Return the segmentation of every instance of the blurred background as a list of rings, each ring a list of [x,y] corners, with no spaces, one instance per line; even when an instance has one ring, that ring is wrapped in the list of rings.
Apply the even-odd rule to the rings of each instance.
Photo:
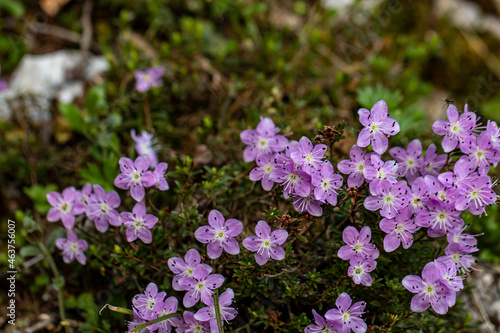
[[[423,138],[424,146],[437,140],[430,128],[432,122],[445,115],[447,100],[452,100],[461,111],[466,104],[484,118],[500,121],[500,0],[355,1],[351,0],[296,1],[290,0],[83,0],[0,0],[0,232],[7,233],[6,219],[41,221],[49,208],[45,198],[46,192],[88,182],[99,183],[109,190],[118,170],[117,160],[132,147],[130,129],[153,129],[163,146],[160,157],[170,161],[190,155],[195,166],[219,166],[242,157],[238,134],[241,130],[255,125],[261,115],[272,117],[276,123],[285,124],[284,132],[313,136],[325,126],[346,120],[349,129],[357,126],[357,111],[361,106],[369,108],[381,98],[387,101],[390,114],[400,122],[402,131],[393,143],[405,145],[415,137]],[[493,208],[487,217],[472,225],[472,233],[485,233],[480,239],[480,273],[474,273],[473,290],[464,296],[480,332],[496,332],[500,326],[500,229],[498,209]],[[19,319],[27,328],[45,321],[39,316],[54,309],[54,295],[46,287],[49,283],[48,273],[35,267],[37,255],[27,245],[17,261],[25,270],[19,277]],[[166,68],[162,88],[143,94],[136,91],[133,71],[160,65]],[[346,153],[355,139],[355,132],[350,130],[347,139],[336,149]],[[17,231],[18,249],[28,243],[26,230],[20,226]],[[7,264],[5,244],[2,240],[1,265]],[[58,235],[51,234],[45,240],[50,244]],[[0,327],[6,327],[5,319],[0,318]]]

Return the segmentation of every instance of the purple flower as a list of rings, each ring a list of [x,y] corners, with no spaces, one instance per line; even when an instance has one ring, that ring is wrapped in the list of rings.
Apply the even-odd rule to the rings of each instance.
[[[92,186],[90,183],[86,183],[82,188],[82,189],[79,196],[80,197],[80,201],[86,206],[84,207],[88,207],[88,205],[95,202],[95,199],[92,190]],[[87,213],[87,211],[85,208],[85,212]]]
[[[446,264],[451,264],[455,265],[456,270],[461,272],[465,274],[466,272],[470,272],[470,269],[475,269],[471,266],[475,261],[469,253],[474,251],[476,251],[470,248],[461,246],[457,243],[453,243],[445,248],[445,256],[442,256],[436,259],[436,261],[443,262]]]
[[[411,306],[412,311],[417,312],[423,312],[431,306],[438,314],[443,314],[447,313],[449,307],[448,298],[454,296],[447,284],[442,282],[442,272],[435,262],[429,262],[424,268],[422,272],[422,277],[414,275],[409,275],[402,279],[403,286],[409,291],[416,294],[412,299]]]
[[[134,329],[138,326],[146,322],[147,321],[143,319],[139,313],[136,308],[132,307],[133,315],[134,318],[133,321],[131,321],[127,322],[128,333]],[[149,332],[147,328],[145,328],[139,331],[140,333],[144,333]]]
[[[476,138],[474,137],[461,147],[461,150],[469,156],[470,160],[475,162],[478,167],[479,174],[485,174],[490,170],[491,164],[495,164],[500,162],[500,152],[496,149],[493,148],[493,145],[489,137],[487,132],[483,132]]]
[[[320,216],[323,214],[323,210],[320,204],[324,203],[324,200],[317,200],[314,195],[314,192],[310,191],[305,195],[294,195],[292,203],[295,209],[299,212],[303,212],[307,211],[310,214],[314,216]]]
[[[152,325],[148,327],[148,330],[152,332],[158,329],[158,333],[170,333],[173,327],[178,327],[183,321],[180,316],[176,316]],[[168,298],[158,306],[157,317],[159,318],[166,315],[172,314],[177,312],[178,305],[178,301],[176,297],[172,296]]]
[[[240,134],[241,141],[247,145],[244,151],[243,156],[245,162],[253,162],[258,155],[264,153],[276,153],[284,150],[288,143],[288,140],[282,135],[277,135],[279,130],[271,119],[266,117],[261,117],[261,120],[258,125],[256,130],[251,129],[242,131]]]
[[[147,320],[151,320],[157,318],[163,304],[163,301],[166,296],[166,292],[158,292],[157,284],[150,282],[146,288],[143,294],[139,294],[135,295],[132,301],[133,306],[137,309],[139,316],[143,319]]]
[[[283,248],[279,246],[285,242],[288,236],[288,232],[282,229],[278,229],[271,232],[271,227],[266,222],[261,220],[257,224],[255,228],[256,236],[250,236],[244,239],[243,246],[250,251],[256,252],[255,256],[256,262],[260,265],[264,265],[269,259],[271,257],[276,260],[281,260],[285,258],[285,252]]]
[[[359,134],[357,141],[357,145],[362,148],[367,147],[371,143],[375,152],[381,155],[388,149],[388,137],[385,135],[394,135],[400,132],[399,124],[393,119],[388,117],[388,108],[386,102],[380,99],[372,108],[371,111],[363,108],[358,111],[360,117],[359,120],[364,127]]]
[[[97,230],[102,233],[106,232],[109,226],[108,223],[114,226],[120,226],[122,223],[119,217],[119,213],[116,209],[120,204],[120,199],[116,191],[111,191],[107,193],[100,185],[94,184],[93,189],[94,194],[93,199],[88,205],[86,211],[88,217],[94,221]]]
[[[488,136],[490,141],[492,142],[493,148],[498,149],[500,148],[500,130],[496,122],[494,121],[488,120],[487,125],[486,132]]]
[[[219,306],[221,318],[223,322],[227,322],[235,318],[238,314],[237,310],[229,306],[232,304],[234,297],[234,293],[232,289],[228,288],[218,298],[219,302]],[[194,316],[196,320],[204,322],[209,322],[212,333],[217,333],[218,331],[217,321],[215,312],[215,308],[214,299],[210,298],[207,306],[202,308],[196,312]]]
[[[455,305],[456,299],[456,292],[463,290],[464,288],[463,282],[464,278],[463,276],[457,275],[457,269],[452,261],[438,261],[439,258],[434,261],[435,263],[441,271],[441,282],[445,283],[448,287],[450,291],[450,296],[447,296],[448,306],[451,307]]]
[[[161,79],[165,72],[165,68],[160,66],[149,68],[142,71],[134,71],[134,75],[136,80],[136,90],[142,93],[148,91],[153,87],[159,87],[163,85],[163,81]]]
[[[88,244],[85,240],[79,239],[74,231],[70,229],[67,229],[67,238],[60,238],[56,239],[55,244],[58,249],[62,250],[62,255],[64,263],[70,263],[76,258],[80,264],[85,265],[86,263],[86,257],[83,251],[88,250]]]
[[[474,172],[477,168],[477,164],[469,159],[467,155],[464,155],[455,163],[453,172],[446,172],[442,173],[438,176],[438,180],[446,187],[458,187],[458,186],[462,180],[467,179],[473,181],[478,177],[478,174]]]
[[[207,253],[210,258],[213,259],[220,257],[224,249],[227,253],[235,255],[239,254],[240,250],[238,243],[234,237],[238,236],[243,231],[243,226],[241,222],[235,219],[229,219],[226,221],[221,213],[216,210],[212,210],[209,214],[208,221],[210,226],[204,226],[197,229],[195,233],[195,238],[202,243],[208,244],[207,249]]]
[[[393,219],[384,218],[380,222],[380,229],[387,234],[384,239],[384,250],[387,252],[391,252],[397,249],[400,245],[402,243],[404,249],[408,249],[412,244],[414,239],[413,234],[420,228],[412,217],[412,212],[410,207],[406,207]]]
[[[349,226],[344,229],[342,236],[343,240],[347,245],[341,247],[339,250],[337,255],[344,260],[350,260],[355,263],[358,260],[373,259],[371,260],[377,259],[379,255],[379,251],[374,244],[370,244],[371,236],[371,231],[370,227],[366,226],[363,227],[360,232],[353,226]]]
[[[131,138],[135,141],[135,147],[137,152],[139,156],[146,155],[148,159],[149,165],[151,168],[155,167],[158,163],[157,151],[160,149],[160,146],[153,146],[157,143],[158,139],[153,139],[153,134],[143,130],[140,136],[136,135],[135,129],[131,129]]]
[[[172,284],[173,289],[179,291],[184,290],[179,284],[179,280],[183,277],[193,277],[194,270],[198,265],[202,265],[209,274],[212,270],[212,267],[206,264],[201,264],[201,257],[198,251],[194,249],[190,249],[185,256],[185,260],[179,257],[173,257],[168,260],[168,266],[173,273],[176,274],[173,279]]]
[[[432,126],[433,131],[439,135],[445,135],[442,142],[443,151],[447,153],[453,151],[459,144],[461,149],[466,144],[474,137],[473,131],[476,125],[476,114],[473,112],[468,112],[468,107],[466,103],[464,110],[464,114],[460,115],[455,105],[449,104],[447,111],[447,116],[448,120],[438,119]]]
[[[341,187],[343,182],[343,178],[338,174],[334,174],[333,165],[329,161],[325,161],[324,163],[312,177],[312,184],[315,188],[314,193],[316,199],[321,201],[325,200],[329,203],[334,206],[337,204],[337,192]]]
[[[419,177],[412,183],[409,203],[409,207],[413,213],[419,213],[427,202],[429,198],[428,193],[428,187],[426,182],[423,177]]]
[[[132,242],[138,238],[142,240],[145,244],[150,244],[152,241],[152,235],[151,230],[157,222],[158,218],[151,214],[146,214],[146,207],[144,203],[140,202],[134,206],[132,213],[128,212],[122,212],[120,215],[124,225],[127,227],[126,234],[127,241]]]
[[[369,188],[371,194],[376,194],[377,190],[384,181],[388,181],[392,184],[397,183],[398,173],[398,165],[396,161],[392,160],[384,162],[378,154],[372,153],[370,159],[371,165],[366,168],[366,179],[370,181]]]
[[[316,323],[316,325],[312,324],[308,325],[304,330],[305,333],[322,333],[327,332],[332,333],[339,332],[342,327],[342,325],[339,321],[326,320],[314,310],[312,310],[313,315]]]
[[[406,177],[410,186],[416,178],[420,176],[419,172],[423,164],[424,158],[421,156],[422,152],[422,146],[421,142],[417,138],[408,144],[407,150],[400,147],[397,147],[390,149],[389,153],[398,163],[398,172],[402,177]]]
[[[207,270],[205,266],[199,265],[194,268],[192,277],[186,276],[179,280],[179,284],[183,289],[187,291],[183,299],[184,306],[188,308],[193,306],[201,299],[203,303],[208,304],[214,292],[212,290],[219,288],[224,282],[225,278],[219,274],[210,274],[211,270]]]
[[[348,294],[344,292],[337,298],[336,303],[337,309],[331,309],[326,312],[325,317],[327,320],[340,322],[342,326],[341,332],[350,332],[350,329],[356,333],[363,333],[367,331],[367,326],[363,319],[361,319],[366,303],[362,301],[352,304],[352,299]]]
[[[453,187],[447,187],[441,183],[440,179],[433,176],[427,175],[424,178],[424,179],[427,186],[427,190],[429,199],[435,199],[443,202],[448,204],[456,197],[457,193],[457,189]]]
[[[261,180],[261,183],[264,190],[269,191],[271,190],[274,184],[273,180],[271,180],[270,176],[272,171],[277,167],[275,161],[276,153],[268,153],[266,154],[259,154],[256,159],[257,167],[251,170],[249,177],[251,181],[257,181]]]
[[[300,140],[298,145],[296,145],[296,150],[291,152],[291,158],[296,164],[302,168],[302,170],[311,175],[317,170],[318,170],[323,163],[323,158],[328,146],[324,144],[318,144],[314,147],[311,140],[306,137],[302,137]]]
[[[406,181],[400,181],[393,185],[388,181],[384,181],[378,186],[380,187],[374,189],[375,196],[374,194],[366,198],[364,202],[364,207],[372,212],[380,209],[380,215],[389,218],[393,218],[405,207],[409,204],[410,194],[409,195],[410,190],[407,185]]]
[[[446,164],[447,158],[448,158],[446,154],[440,155],[437,154],[437,149],[435,144],[431,144],[428,148],[425,155],[424,160],[421,166],[420,172],[424,175],[438,176],[440,171]]]
[[[184,311],[183,315],[184,321],[184,323],[181,323],[177,328],[177,332],[182,333],[210,333],[210,328],[209,321],[199,321],[194,317],[194,313],[188,311]]]
[[[277,166],[275,170],[271,171],[270,178],[273,182],[283,184],[284,188],[283,192],[285,199],[296,193],[302,196],[308,196],[310,192],[311,188],[310,184],[311,176],[305,172],[297,168],[292,160],[288,160],[283,166]]]
[[[358,187],[362,185],[365,177],[366,179],[369,171],[368,169],[371,165],[370,156],[371,158],[372,154],[365,154],[364,150],[356,145],[353,145],[350,151],[351,160],[343,160],[339,162],[337,166],[338,170],[344,174],[349,174],[348,178],[347,183],[349,187]]]
[[[440,237],[447,234],[448,230],[455,227],[464,221],[459,217],[461,212],[456,210],[453,203],[451,204],[447,204],[435,199],[430,199],[426,206],[415,218],[415,223],[419,226],[428,228],[427,232],[430,237]]]
[[[480,215],[484,212],[487,205],[491,205],[496,202],[497,196],[495,192],[491,189],[490,178],[489,176],[481,176],[473,181],[467,179],[460,182],[458,189],[459,194],[456,199],[455,205],[457,210],[463,211],[468,208],[472,215]]]
[[[165,178],[165,174],[167,170],[168,166],[168,164],[163,162],[158,164],[157,164],[153,173],[155,180],[155,185],[159,190],[164,191],[169,189],[169,186]]]
[[[464,232],[468,225],[466,227],[462,222],[454,228],[450,229],[447,236],[447,240],[449,244],[457,243],[462,249],[467,249],[463,252],[469,253],[478,251],[477,245],[477,241],[476,237],[480,235],[472,235]]]
[[[47,220],[50,222],[56,222],[61,220],[66,229],[72,229],[74,225],[75,220],[75,216],[82,214],[85,210],[85,205],[79,201],[78,194],[74,187],[67,187],[61,194],[57,192],[49,192],[47,195],[47,200],[52,207],[49,211],[47,215]]]
[[[119,161],[121,172],[114,181],[115,186],[122,189],[130,189],[131,196],[137,201],[140,202],[144,198],[145,192],[144,187],[151,187],[156,185],[154,173],[148,170],[149,164],[147,156],[140,156],[134,161],[128,158],[122,157]]]
[[[369,259],[365,260],[358,257],[354,262],[351,258],[351,265],[348,269],[348,276],[352,277],[355,284],[362,284],[366,286],[371,286],[373,279],[369,273],[373,271],[376,267],[376,261]]]

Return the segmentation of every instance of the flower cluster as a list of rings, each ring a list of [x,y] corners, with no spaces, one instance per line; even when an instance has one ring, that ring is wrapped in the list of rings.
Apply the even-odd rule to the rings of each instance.
[[[372,278],[370,274],[376,267],[376,260],[379,256],[379,251],[374,244],[370,243],[371,237],[371,229],[367,226],[363,227],[360,232],[353,226],[349,226],[344,229],[342,237],[344,242],[347,244],[339,249],[338,255],[341,259],[350,261],[350,266],[348,270],[348,275],[353,278],[354,284],[362,284],[366,286],[371,286],[372,282]]]
[[[326,312],[324,318],[313,309],[313,314],[316,324],[317,325],[311,324],[304,329],[304,332],[309,333],[332,332],[347,333],[352,330],[356,333],[363,333],[367,331],[367,326],[365,322],[361,317],[367,304],[363,301],[352,304],[352,299],[348,294],[344,292],[337,298],[336,303],[337,308],[332,308]]]
[[[200,300],[205,306],[198,310],[195,314],[188,312],[184,312],[184,321],[177,329],[178,332],[209,332],[208,327],[210,327],[212,332],[217,332],[217,321],[215,311],[214,290],[220,288],[226,279],[221,274],[211,274],[212,267],[201,262],[201,257],[198,251],[194,249],[190,249],[186,254],[184,259],[177,257],[170,258],[168,261],[168,267],[175,275],[172,281],[172,285],[175,290],[182,291],[186,291],[183,300],[183,304],[186,308],[190,308],[196,305]],[[232,289],[228,288],[218,298],[222,320],[226,322],[235,318],[237,314],[236,310],[230,306],[232,303],[234,296]],[[199,330],[192,330],[195,326]],[[212,211],[215,214],[220,212]]]
[[[341,176],[335,173],[332,164],[324,158],[328,146],[324,144],[315,145],[306,136],[297,141],[288,142],[285,138],[277,135],[268,141],[276,143],[272,145],[265,140],[264,133],[270,133],[275,130],[274,123],[268,118],[262,118],[256,130],[245,130],[241,134],[242,141],[250,146],[245,147],[244,160],[248,162],[255,160],[258,166],[251,171],[249,176],[252,181],[261,181],[263,189],[270,191],[275,183],[282,184],[284,198],[291,198],[295,209],[300,212],[307,212],[312,215],[320,217],[323,213],[322,204],[328,203],[335,206],[337,202],[337,192],[342,185],[343,180]]]
[[[370,194],[364,201],[364,207],[371,211],[378,211],[382,217],[379,228],[386,233],[383,244],[386,252],[392,252],[402,245],[405,250],[413,244],[415,231],[426,227],[429,238],[446,236],[449,243],[445,250],[445,255],[425,267],[421,279],[411,275],[402,282],[409,291],[419,294],[412,300],[412,310],[423,311],[431,305],[437,313],[444,313],[454,304],[455,292],[463,288],[461,275],[470,270],[473,262],[471,253],[477,250],[475,237],[464,233],[464,222],[460,216],[466,210],[475,215],[484,214],[486,206],[495,204],[497,197],[492,188],[495,184],[487,174],[491,166],[500,161],[500,154],[498,142],[499,134],[497,124],[490,121],[485,131],[480,132],[475,113],[466,110],[461,116],[453,104],[447,110],[448,120],[439,120],[432,126],[436,134],[445,135],[442,144],[444,152],[450,153],[458,147],[462,154],[455,162],[446,154],[438,155],[436,145],[429,145],[424,157],[421,142],[417,139],[410,142],[406,148],[396,147],[388,151],[393,160],[383,161],[381,155],[389,147],[382,134],[395,134],[400,129],[396,122],[387,117],[387,106],[381,101],[375,104],[371,112],[360,110],[360,121],[365,126],[358,139],[358,145],[351,148],[351,160],[341,161],[338,166],[340,171],[349,175],[348,186],[359,187],[366,181],[369,185]],[[356,283],[371,284],[371,278],[367,273],[376,265],[365,254],[364,258],[352,259],[357,252],[362,251],[363,239],[370,239],[369,227],[364,227],[358,235],[354,227],[347,227],[342,235],[347,245],[340,249],[339,258],[352,261],[349,273]],[[359,147],[366,147],[371,142],[375,152],[367,153]],[[444,167],[448,167],[450,171],[441,172]]]

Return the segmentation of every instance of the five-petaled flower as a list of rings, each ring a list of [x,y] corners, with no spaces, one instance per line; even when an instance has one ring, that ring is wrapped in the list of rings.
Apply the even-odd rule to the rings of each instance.
[[[256,262],[260,265],[264,265],[269,259],[271,257],[276,260],[281,260],[285,258],[285,252],[283,248],[279,246],[285,242],[288,236],[288,232],[282,229],[278,229],[271,232],[271,227],[266,222],[261,220],[257,224],[255,228],[256,236],[250,236],[244,239],[243,246],[250,251],[256,252],[255,256]]]
[[[234,237],[238,236],[243,231],[243,224],[239,221],[235,219],[229,219],[226,221],[221,213],[217,210],[212,210],[209,214],[208,220],[209,225],[198,228],[195,232],[195,238],[202,243],[208,244],[207,251],[208,256],[212,259],[216,259],[222,255],[223,250],[230,254],[237,255],[241,251],[238,243]]]
[[[328,320],[340,322],[342,326],[341,332],[350,332],[350,329],[356,333],[363,333],[367,331],[367,326],[365,322],[361,317],[365,308],[366,303],[362,301],[352,304],[352,299],[348,294],[344,292],[337,298],[336,303],[337,308],[331,309],[326,312],[325,317]]]
[[[144,155],[139,157],[134,161],[128,158],[122,157],[119,161],[120,168],[122,172],[118,175],[114,181],[115,186],[121,189],[130,189],[131,196],[138,202],[142,201],[145,195],[145,187],[150,187],[155,186],[156,182],[155,177],[152,171],[148,170],[149,166],[149,162],[147,156]]]
[[[277,135],[280,129],[276,127],[273,121],[269,118],[265,117],[261,117],[261,120],[255,130],[251,129],[245,130],[240,133],[240,137],[243,143],[247,145],[243,153],[244,162],[252,162],[259,154],[266,153],[276,153],[284,150],[288,143],[288,140],[282,135]]]
[[[145,244],[150,244],[152,241],[152,235],[151,230],[157,222],[158,218],[151,214],[146,214],[146,207],[144,203],[138,202],[134,207],[132,212],[122,212],[120,215],[123,224],[127,227],[126,234],[127,241],[132,242],[138,238],[142,240]]]
[[[75,221],[75,216],[82,214],[85,210],[85,206],[79,199],[78,193],[74,187],[67,187],[61,194],[57,192],[49,192],[47,195],[47,200],[52,207],[49,211],[47,215],[47,220],[50,222],[56,222],[61,220],[66,229],[72,229],[74,225]]]
[[[188,308],[194,306],[201,299],[204,304],[209,304],[211,297],[214,293],[212,290],[219,288],[224,282],[225,278],[219,274],[210,274],[211,266],[209,271],[204,265],[199,265],[194,268],[192,277],[186,276],[179,280],[179,285],[187,292],[183,299],[184,306]]]
[[[199,253],[196,249],[191,249],[186,252],[185,259],[178,257],[173,257],[168,260],[168,267],[175,275],[172,281],[172,285],[173,289],[179,291],[184,290],[179,284],[180,279],[184,277],[193,277],[194,269],[199,265],[204,266],[206,270],[210,273],[212,271],[212,267],[206,264],[201,263],[201,257]]]
[[[140,93],[148,91],[153,87],[159,87],[163,85],[162,77],[165,72],[165,68],[161,66],[157,66],[143,70],[142,71],[138,70],[134,71],[134,75],[136,80],[136,88]]]
[[[155,319],[160,311],[163,304],[163,301],[166,296],[166,292],[158,292],[158,289],[155,283],[151,282],[146,288],[143,294],[139,294],[135,295],[132,301],[133,306],[136,308],[141,318],[146,320],[150,320]]]
[[[63,261],[66,263],[70,263],[76,258],[78,262],[85,266],[86,262],[86,257],[83,251],[88,250],[88,244],[85,240],[79,239],[74,231],[68,228],[67,233],[67,238],[57,238],[55,244],[62,252]]]

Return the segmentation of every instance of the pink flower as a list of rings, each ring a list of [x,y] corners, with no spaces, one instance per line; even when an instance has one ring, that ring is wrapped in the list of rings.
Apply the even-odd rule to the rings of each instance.
[[[131,196],[137,201],[140,202],[144,198],[145,192],[145,187],[150,187],[155,186],[155,177],[152,171],[148,171],[149,165],[147,156],[140,156],[134,161],[128,158],[122,157],[119,161],[121,172],[116,178],[114,182],[115,186],[122,189],[130,189]]]
[[[165,72],[165,68],[161,66],[149,68],[142,71],[134,71],[134,75],[136,79],[136,88],[140,93],[148,91],[153,87],[159,87],[163,85],[163,81],[161,79]]]
[[[264,221],[259,221],[255,228],[256,236],[247,237],[243,242],[243,246],[250,251],[256,252],[255,256],[256,262],[260,265],[264,265],[269,259],[271,257],[276,260],[281,260],[285,258],[285,250],[279,246],[285,242],[288,236],[288,232],[286,230],[280,229],[271,232],[271,227]]]
[[[76,258],[78,262],[85,266],[86,262],[86,257],[83,251],[88,250],[88,244],[85,240],[79,239],[74,231],[68,228],[67,233],[67,238],[57,238],[55,244],[62,252],[63,261],[66,263],[70,263]]]
[[[74,225],[75,221],[75,216],[82,214],[85,210],[85,206],[80,200],[78,193],[74,187],[67,187],[61,194],[57,192],[49,192],[47,195],[47,199],[49,203],[52,207],[49,211],[47,215],[47,220],[50,222],[56,222],[61,220],[64,225],[66,229],[72,229]]]
[[[134,206],[132,213],[128,212],[122,212],[120,215],[124,225],[127,227],[126,234],[127,241],[131,242],[136,240],[137,238],[141,239],[144,243],[149,244],[152,242],[152,235],[151,230],[157,222],[158,218],[151,214],[146,214],[146,207],[144,203],[140,202]]]
[[[209,214],[208,221],[210,226],[205,226],[198,228],[195,232],[195,238],[202,243],[208,244],[207,249],[207,254],[211,259],[215,259],[221,256],[223,250],[231,254],[236,255],[240,253],[240,248],[237,241],[234,237],[238,236],[244,228],[241,222],[235,219],[229,219],[226,221],[221,213],[216,210],[212,210]]]

